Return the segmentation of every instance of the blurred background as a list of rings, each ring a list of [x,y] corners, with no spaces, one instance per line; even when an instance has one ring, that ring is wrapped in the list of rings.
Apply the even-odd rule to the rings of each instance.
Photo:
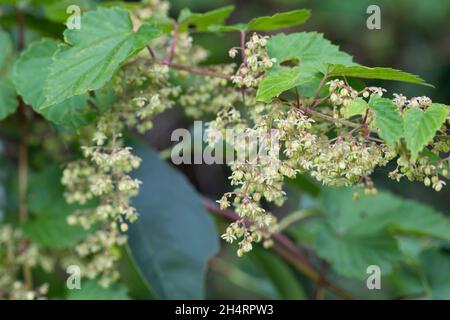
[[[301,8],[312,9],[312,16],[308,22],[300,27],[286,30],[283,32],[314,31],[324,33],[326,37],[343,50],[353,55],[356,62],[372,67],[379,66],[395,68],[416,74],[435,86],[435,88],[402,83],[377,81],[371,84],[386,87],[389,97],[394,93],[402,93],[408,97],[425,95],[431,97],[433,101],[449,104],[450,80],[450,0],[423,1],[419,0],[378,1],[372,0],[315,0],[247,0],[243,1],[211,0],[171,0],[171,16],[176,17],[181,9],[187,7],[194,12],[202,12],[232,3],[237,7],[228,23],[245,22],[254,17]],[[236,258],[232,247],[223,246],[221,254],[211,262],[207,285],[209,298],[279,298],[272,282],[260,273],[266,273],[272,269],[275,274],[281,271],[276,268],[277,262],[261,251],[243,258]],[[425,202],[449,216],[450,188],[445,188],[439,193],[416,182],[403,181],[399,183],[389,180],[386,175],[396,166],[392,164],[388,167],[379,169],[373,177],[378,189],[391,191],[403,197]],[[213,198],[219,198],[224,191],[228,190],[228,170],[225,166],[196,165],[180,167],[200,192]],[[229,48],[238,44],[238,35],[229,33],[224,35],[208,34],[193,35],[195,42],[211,50],[207,63],[220,63],[229,59],[227,53]],[[191,122],[183,117],[182,113],[174,109],[160,116],[160,121],[155,121],[155,128],[148,136],[154,146],[161,150],[167,148],[171,130],[184,124],[188,129]],[[278,210],[277,214],[282,215],[287,212],[306,205],[313,200],[295,190],[287,190],[291,198],[284,207]],[[370,30],[366,27],[367,7],[374,4],[381,8],[381,30]],[[304,288],[308,292],[314,288]],[[313,183],[306,180],[301,183]],[[313,184],[312,188],[321,188]]]
[[[450,90],[450,1],[446,0],[423,1],[419,0],[378,1],[372,0],[303,0],[234,0],[171,0],[171,16],[176,17],[181,9],[187,7],[194,12],[203,12],[229,4],[234,4],[236,8],[228,23],[245,22],[254,17],[302,8],[312,9],[312,15],[309,21],[299,27],[287,30],[283,32],[314,31],[324,33],[325,37],[353,56],[355,61],[361,64],[373,67],[378,66],[396,68],[418,75],[436,87],[433,88],[391,81],[373,81],[372,84],[386,87],[389,97],[394,93],[402,93],[408,97],[426,95],[436,102],[450,104],[449,94]],[[406,197],[426,202],[447,213],[450,192],[447,187],[441,193],[437,193],[419,183],[412,183],[405,181],[398,183],[389,181],[386,177],[391,168],[379,169],[374,178],[380,188],[389,189]],[[229,59],[227,53],[229,48],[236,45],[239,41],[237,34],[228,33],[223,35],[211,34],[200,34],[194,35],[195,42],[209,49],[210,56],[206,63],[220,63]],[[212,196],[220,194],[223,190],[217,190],[217,176],[201,172],[197,170],[217,170],[212,168],[192,169],[194,173],[187,169],[190,178],[204,191]],[[369,30],[366,26],[366,21],[369,16],[366,12],[368,5],[377,4],[381,10],[381,30]],[[154,140],[154,145],[160,149],[166,148],[168,139],[160,139],[169,132],[164,132],[167,125],[171,126],[178,124],[163,124],[161,130],[156,129],[150,135],[150,139]],[[166,117],[173,120],[175,111],[171,110]],[[227,180],[225,175],[223,180],[226,185]]]

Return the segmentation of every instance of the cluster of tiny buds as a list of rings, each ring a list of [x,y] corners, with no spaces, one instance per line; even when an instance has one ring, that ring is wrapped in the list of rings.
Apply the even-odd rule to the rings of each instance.
[[[114,90],[118,96],[122,98],[115,102],[110,108],[110,114],[105,115],[98,121],[99,132],[105,131],[105,129],[114,128],[116,132],[120,132],[124,127],[135,128],[142,134],[149,130],[153,127],[153,117],[174,106],[174,99],[180,95],[181,89],[179,86],[173,85],[168,81],[169,75],[169,70],[168,66],[154,63],[149,66],[144,59],[137,58],[134,62],[120,70],[118,74],[113,80]],[[135,87],[140,88],[129,93],[131,87]]]
[[[210,146],[214,146],[218,142],[224,139],[226,135],[226,129],[232,128],[233,132],[236,133],[243,132],[247,128],[246,124],[243,120],[239,111],[232,107],[227,108],[222,108],[218,113],[216,119],[207,123],[205,132],[206,140]]]
[[[241,97],[240,93],[232,87],[228,85],[228,80],[223,78],[203,76],[204,77],[195,77],[196,85],[194,86],[190,86],[180,97],[178,102],[184,109],[187,115],[194,118],[199,118],[206,114],[217,114],[222,108],[235,105]],[[231,74],[235,68],[234,64],[227,65],[222,65],[209,68],[213,71],[221,72],[224,74]]]
[[[329,139],[330,126],[324,126],[323,122],[317,123],[306,113],[299,108],[274,101],[269,104],[256,104],[249,93],[247,105],[251,111],[249,120],[242,117],[239,112],[232,108],[224,108],[208,127],[212,144],[215,136],[223,138],[223,131],[227,128],[248,132],[270,132],[277,129],[285,159],[276,158],[277,166],[266,166],[261,163],[248,163],[244,165],[232,164],[231,185],[239,187],[234,191],[226,194],[218,201],[222,210],[234,205],[235,211],[242,219],[238,222],[231,224],[222,236],[228,243],[240,239],[238,255],[243,254],[252,248],[251,243],[259,239],[258,235],[269,235],[272,224],[264,219],[274,217],[260,206],[261,199],[281,205],[285,197],[282,188],[284,177],[294,177],[299,173],[307,172],[325,185],[338,186],[355,186],[363,190],[365,195],[375,195],[377,191],[370,177],[376,167],[387,165],[389,161],[399,156],[400,171],[398,175],[404,175],[411,179],[421,177],[425,184],[439,191],[445,183],[438,175],[446,176],[448,173],[441,161],[435,165],[427,164],[427,169],[419,167],[408,158],[409,164],[403,163],[403,155],[396,150],[375,139],[371,139],[362,129],[354,129],[348,132],[338,127],[336,139]],[[382,96],[386,90],[379,87],[367,87],[358,92],[352,88],[344,80],[333,80],[328,83],[330,92],[329,96],[335,106],[345,105],[360,96],[367,98],[373,95]],[[418,102],[422,106],[430,104],[430,100],[424,96],[406,103],[413,105]],[[449,145],[437,142],[434,149],[443,152],[448,151]],[[250,226],[254,226],[259,231],[255,234],[250,232]],[[370,114],[363,119],[369,123],[371,119]],[[242,140],[234,147],[238,150]],[[358,191],[353,198],[360,197]],[[405,100],[398,95],[398,99]]]
[[[231,206],[230,198],[233,198],[233,204],[236,212],[241,219],[229,225],[222,237],[222,238],[231,243],[235,240],[239,239],[239,246],[238,255],[240,256],[252,249],[252,242],[263,242],[263,245],[268,246],[271,242],[271,238],[276,229],[276,221],[275,217],[260,206],[260,202],[263,197],[270,201],[280,205],[284,202],[285,194],[282,188],[282,181],[279,176],[273,177],[270,171],[270,165],[260,164],[247,164],[243,165],[233,165],[233,171],[230,177],[231,184],[237,187],[235,191],[226,193],[218,202],[222,211]]]
[[[173,59],[175,62],[186,65],[190,64],[193,65],[197,64],[203,61],[207,58],[207,51],[201,47],[195,46],[193,44],[193,38],[186,32],[179,32],[176,36],[176,45]],[[167,53],[165,54],[170,54],[171,47],[167,47]]]
[[[167,16],[171,4],[167,1],[155,0],[141,0],[142,6],[135,10],[132,10],[132,19],[134,30],[137,31],[140,26],[146,21],[151,21],[149,20],[153,17]]]
[[[125,174],[140,166],[141,159],[131,153],[131,148],[84,147],[84,155],[91,161],[76,161],[69,164],[63,173],[62,184],[67,187],[66,200],[70,203],[79,203],[83,205],[92,198],[110,194],[114,192],[121,192],[123,196],[132,196],[136,194],[139,187],[140,181],[131,178]]]
[[[181,87],[169,81],[169,67],[151,60],[141,52],[131,61],[121,68],[113,80],[113,89],[118,98],[98,120],[96,129],[92,134],[93,146],[82,147],[84,159],[70,163],[64,171],[62,181],[66,189],[66,200],[70,203],[78,203],[85,206],[74,212],[68,219],[69,224],[76,224],[90,230],[94,226],[101,226],[76,246],[76,252],[85,266],[85,275],[90,278],[98,278],[101,285],[107,286],[118,278],[118,273],[114,266],[117,259],[114,248],[126,243],[125,233],[128,229],[128,224],[136,221],[138,214],[136,210],[130,203],[130,199],[138,194],[141,182],[127,175],[141,164],[141,159],[132,154],[132,148],[122,147],[121,132],[127,127],[137,129],[140,133],[144,133],[152,128],[154,116],[173,106],[181,93]],[[205,59],[206,53],[205,49],[192,46],[192,38],[186,33],[177,32],[176,37],[176,46],[172,57],[175,62],[185,64],[195,64]],[[135,26],[142,23],[142,19],[162,11],[167,11],[165,4],[155,0],[147,1],[145,11],[134,12]],[[156,53],[166,53],[168,49],[166,40],[161,37],[154,42]],[[89,207],[89,202],[92,198],[98,200],[96,207]],[[186,72],[179,71],[175,74],[181,78]],[[223,81],[214,85],[224,87]],[[207,104],[210,100],[208,96],[203,103]]]
[[[360,95],[365,98],[369,98],[371,95],[375,95],[382,96],[386,89],[379,87],[367,87],[359,92],[354,89],[346,82],[337,78],[326,83],[329,87],[329,100],[333,106],[346,106],[354,100]]]
[[[240,88],[245,87],[247,88],[256,87],[261,79],[265,71],[273,66],[275,60],[270,58],[267,53],[266,50],[267,41],[268,37],[259,35],[254,33],[246,44],[245,47],[244,52],[242,52],[243,62],[235,74],[231,78],[234,84],[235,84]],[[234,58],[237,54],[237,48],[232,48],[229,52],[230,57]]]
[[[126,236],[119,232],[116,222],[104,223],[103,228],[96,231],[76,247],[76,250],[80,258],[86,258],[87,262],[84,266],[84,275],[90,279],[99,278],[99,284],[105,287],[107,287],[119,278],[119,273],[114,267],[115,262],[117,261],[119,257],[115,251],[116,247],[124,245],[126,242]]]
[[[45,300],[48,293],[49,285],[46,283],[41,285],[33,290],[29,290],[26,286],[22,281],[15,281],[12,285],[10,297],[7,297],[11,300]]]

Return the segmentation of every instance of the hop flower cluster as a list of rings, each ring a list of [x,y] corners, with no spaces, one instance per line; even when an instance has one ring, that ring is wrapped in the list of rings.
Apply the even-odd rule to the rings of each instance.
[[[134,222],[137,218],[137,211],[130,203],[130,199],[138,193],[140,181],[132,178],[127,174],[140,165],[141,159],[131,153],[131,148],[108,146],[102,146],[105,140],[97,141],[97,146],[83,148],[83,153],[87,160],[77,161],[69,164],[63,173],[62,182],[66,189],[66,200],[70,203],[76,202],[83,205],[92,199],[98,200],[98,205],[93,208],[84,208],[77,211],[67,219],[70,224],[77,224],[86,229],[90,229],[97,224],[103,226],[76,247],[76,251],[83,258],[90,258],[87,268],[87,276],[92,278],[101,275],[100,283],[106,286],[119,276],[113,267],[116,258],[111,248],[122,245],[127,241],[122,232],[128,231],[128,223]],[[113,142],[117,144],[118,140]]]
[[[336,79],[328,82],[329,92],[328,97],[312,102],[307,98],[299,103],[285,103],[274,101],[268,104],[255,103],[253,90],[246,91],[246,104],[248,119],[243,118],[239,112],[233,109],[218,113],[218,118],[209,124],[210,142],[214,142],[213,136],[224,137],[223,133],[227,127],[248,134],[264,135],[276,131],[282,156],[272,152],[268,166],[261,162],[248,162],[244,165],[232,165],[231,184],[239,186],[235,191],[224,195],[219,202],[222,209],[233,205],[242,219],[230,225],[222,237],[229,242],[240,239],[238,254],[242,254],[252,249],[251,243],[262,239],[270,239],[271,233],[276,232],[276,226],[269,223],[274,217],[261,206],[261,199],[280,205],[284,202],[283,182],[285,177],[291,178],[300,173],[307,173],[327,186],[353,186],[363,189],[365,194],[375,194],[377,191],[370,177],[376,167],[387,165],[391,160],[397,157],[397,167],[389,176],[394,179],[398,180],[405,176],[410,180],[418,180],[440,192],[445,184],[444,178],[448,178],[448,169],[450,165],[450,157],[442,159],[438,155],[450,152],[450,142],[445,136],[446,128],[442,128],[443,135],[437,135],[427,148],[431,155],[421,154],[415,161],[405,146],[393,149],[380,140],[371,136],[374,116],[370,110],[363,114],[359,124],[347,121],[342,110],[358,97],[366,99],[374,95],[382,96],[387,90],[380,87],[367,87],[358,92],[344,80]],[[402,95],[395,94],[393,101],[401,113],[405,108],[418,107],[425,110],[433,102],[427,97],[414,97],[409,100]],[[235,146],[237,152],[245,152],[241,146],[242,138]],[[354,198],[358,198],[359,193],[355,192]]]

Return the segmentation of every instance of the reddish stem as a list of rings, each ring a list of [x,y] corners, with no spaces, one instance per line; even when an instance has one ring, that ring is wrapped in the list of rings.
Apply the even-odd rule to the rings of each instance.
[[[320,273],[316,271],[308,260],[307,257],[300,248],[293,243],[288,237],[280,233],[277,233],[273,235],[274,244],[272,248],[276,253],[297,268],[308,277],[312,280],[316,282],[320,280],[322,286],[327,288],[337,295],[345,299],[354,299],[354,297],[343,289],[331,283],[326,279],[324,277],[321,279]],[[226,218],[231,221],[241,220],[241,218],[231,210],[221,210],[217,204],[210,199],[204,198],[203,203],[206,209],[211,212]]]

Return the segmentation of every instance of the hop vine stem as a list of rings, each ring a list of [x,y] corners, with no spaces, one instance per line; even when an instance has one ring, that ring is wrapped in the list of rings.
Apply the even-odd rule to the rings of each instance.
[[[318,87],[316,91],[314,96],[313,101],[311,104],[310,109],[312,109],[316,107],[318,103],[318,99],[320,95],[320,92],[325,83],[325,82],[328,78],[328,73],[329,72],[325,73],[321,81],[320,82]]]
[[[225,73],[219,72],[205,68],[199,67],[189,66],[181,64],[170,62],[169,63],[168,59],[157,62],[163,65],[167,65],[170,68],[185,71],[190,73],[195,74],[212,77],[220,78],[224,79],[231,80],[231,75]],[[153,50],[150,46],[146,46],[147,50],[149,53],[152,59],[157,59]]]
[[[177,44],[177,38],[179,26],[178,23],[175,23],[174,26],[172,40],[168,55],[165,61],[166,64],[171,64],[173,60],[174,57]]]
[[[349,293],[345,290],[333,284],[328,280],[325,277],[321,272],[315,270],[305,253],[286,236],[280,233],[277,233],[273,235],[274,244],[272,248],[274,252],[284,259],[313,281],[317,283],[318,286],[326,288],[338,296],[345,299],[356,299],[353,295]],[[239,220],[240,218],[237,214],[230,210],[220,210],[219,206],[213,201],[207,198],[203,198],[203,203],[206,209],[210,212],[225,218],[228,220],[233,221]]]

